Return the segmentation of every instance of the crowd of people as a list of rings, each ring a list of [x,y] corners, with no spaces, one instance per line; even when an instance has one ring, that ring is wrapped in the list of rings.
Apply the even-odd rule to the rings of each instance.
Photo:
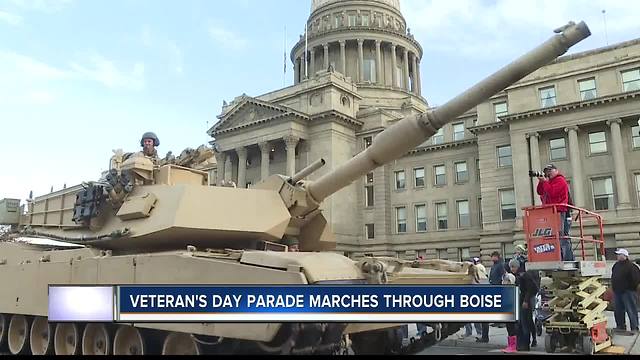
[[[508,335],[507,346],[502,352],[511,353],[521,351],[528,351],[537,346],[537,335],[534,314],[536,299],[540,291],[540,272],[527,270],[527,253],[524,246],[517,245],[513,258],[506,261],[499,252],[494,252],[491,257],[493,264],[489,272],[488,281],[490,285],[513,285],[518,286],[520,295],[519,302],[520,319],[517,323],[495,324],[500,327],[506,327]],[[612,269],[611,286],[614,295],[616,330],[627,331],[626,318],[629,318],[630,330],[635,332],[639,331],[638,312],[638,293],[640,293],[640,266],[629,261],[629,252],[625,249],[616,250],[617,260]],[[559,171],[555,165],[551,164],[545,167],[543,174],[538,175],[538,181],[537,191],[543,205],[556,205],[559,213],[561,227],[559,231],[561,246],[561,256],[563,261],[575,261],[570,235],[572,199],[566,179]],[[475,341],[482,343],[489,343],[489,324],[467,324],[461,338],[472,337],[474,326],[478,336]],[[478,264],[481,260],[475,257],[471,262]]]

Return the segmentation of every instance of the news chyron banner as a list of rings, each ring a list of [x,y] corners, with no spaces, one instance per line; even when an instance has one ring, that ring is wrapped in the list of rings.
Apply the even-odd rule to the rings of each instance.
[[[94,322],[195,322],[199,323],[240,322],[258,323],[263,322],[513,322],[518,320],[518,288],[511,286],[440,286],[341,285],[337,286],[123,286],[101,287],[49,287],[49,320],[53,322],[73,322],[77,321]]]

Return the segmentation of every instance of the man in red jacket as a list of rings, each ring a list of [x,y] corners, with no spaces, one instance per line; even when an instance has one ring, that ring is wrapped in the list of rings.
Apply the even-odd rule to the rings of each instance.
[[[543,205],[550,205],[554,204],[559,205],[557,208],[561,218],[560,221],[561,227],[560,231],[561,239],[561,251],[563,261],[573,261],[575,260],[570,239],[568,238],[570,225],[566,222],[570,210],[565,206],[561,206],[569,203],[569,191],[568,184],[564,176],[560,173],[555,165],[549,163],[544,170],[545,177],[539,177],[539,183],[537,188],[537,192],[541,197]]]

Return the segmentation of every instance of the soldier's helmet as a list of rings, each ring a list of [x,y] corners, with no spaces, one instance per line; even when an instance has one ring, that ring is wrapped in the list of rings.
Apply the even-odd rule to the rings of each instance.
[[[144,147],[144,140],[147,139],[152,139],[154,142],[154,146],[157,147],[160,145],[160,141],[154,132],[146,132],[142,137],[140,141],[141,148],[143,145]]]

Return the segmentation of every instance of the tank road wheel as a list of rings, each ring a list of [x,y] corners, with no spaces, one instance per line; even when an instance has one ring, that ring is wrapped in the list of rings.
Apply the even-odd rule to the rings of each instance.
[[[74,323],[60,323],[56,326],[54,342],[55,354],[58,355],[75,355],[79,354],[81,346],[81,333],[78,325]]]
[[[47,317],[35,317],[32,323],[30,333],[30,347],[33,355],[47,355],[52,354],[54,350],[54,346],[53,342],[54,338],[54,329],[53,325],[49,323]]]
[[[110,355],[112,348],[111,335],[106,325],[102,324],[88,324],[85,328],[82,341],[82,355]]]
[[[136,328],[129,326],[120,326],[116,332],[113,345],[113,355],[146,355],[147,353],[144,339],[140,331]]]
[[[29,322],[26,316],[20,315],[13,315],[9,324],[8,335],[8,342],[9,350],[13,355],[26,354],[29,352],[29,335],[30,331],[29,326]]]
[[[162,355],[201,355],[202,351],[200,345],[190,334],[184,333],[180,333],[172,332],[167,335],[164,341],[162,349]]]
[[[7,341],[7,337],[9,325],[9,321],[10,317],[9,315],[3,314],[0,313],[0,351],[5,350],[6,350]]]

